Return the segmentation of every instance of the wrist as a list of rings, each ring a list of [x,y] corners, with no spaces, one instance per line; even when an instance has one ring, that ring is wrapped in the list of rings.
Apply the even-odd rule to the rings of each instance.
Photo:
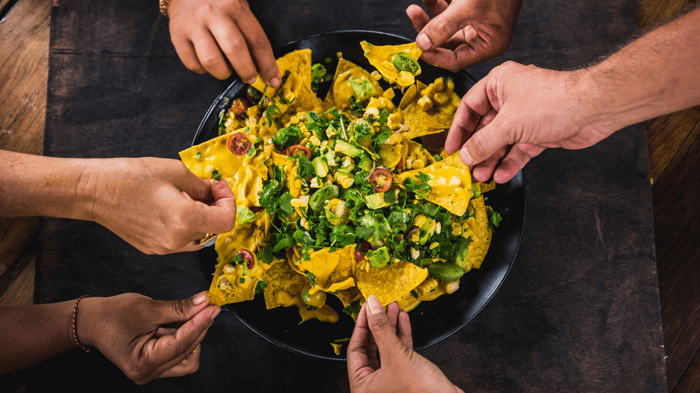
[[[590,67],[569,72],[571,77],[571,90],[575,98],[572,113],[579,118],[581,129],[590,129],[594,130],[605,138],[611,135],[616,131],[632,123],[627,124],[622,121],[621,114],[623,110],[620,106],[621,103],[610,97],[608,82],[603,78],[595,67]]]
[[[100,313],[102,298],[86,297],[79,301],[76,315],[75,326],[75,332],[73,332],[73,326],[71,326],[71,335],[74,345],[80,344],[85,347],[96,347],[99,322],[101,320]]]
[[[103,159],[88,159],[86,163],[75,189],[75,199],[76,203],[75,210],[76,219],[100,223],[100,214],[101,206],[106,204],[102,196],[105,192],[106,185],[103,177],[108,174],[111,168],[111,160]]]

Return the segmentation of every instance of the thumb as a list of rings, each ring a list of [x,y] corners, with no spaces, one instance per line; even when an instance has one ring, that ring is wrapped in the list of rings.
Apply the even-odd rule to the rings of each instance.
[[[206,293],[203,291],[189,298],[166,301],[155,301],[158,317],[158,324],[166,324],[182,322],[190,320],[198,313],[204,309],[209,305],[209,298]]]
[[[372,295],[367,299],[368,305],[368,311],[367,316],[368,320],[368,324],[373,336],[379,352],[380,358],[384,360],[390,359],[397,351],[405,347],[397,336],[395,329],[390,322],[388,317],[377,297]]]
[[[454,34],[467,25],[466,22],[471,14],[467,7],[460,7],[454,3],[449,6],[441,13],[436,16],[423,27],[416,40],[417,45],[424,51],[429,51],[441,45],[451,38]]]
[[[507,146],[512,143],[509,133],[512,131],[501,119],[497,113],[496,117],[487,125],[475,132],[471,136],[462,147],[460,151],[460,159],[465,165],[472,166],[482,162],[490,157],[500,149]]]
[[[237,207],[235,197],[226,180],[218,180],[211,183],[211,190],[215,201],[213,205],[199,205],[202,211],[203,220],[201,225],[198,229],[203,232],[208,233],[223,233],[228,232],[234,228],[235,224]]]

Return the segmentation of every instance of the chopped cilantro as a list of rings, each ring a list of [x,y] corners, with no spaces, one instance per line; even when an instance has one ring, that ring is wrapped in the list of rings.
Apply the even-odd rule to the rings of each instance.
[[[343,312],[351,316],[356,315],[358,314],[361,308],[361,304],[360,299],[358,299],[343,308]]]
[[[254,296],[256,296],[260,294],[263,294],[268,285],[266,281],[262,279],[259,279],[256,285]]]
[[[307,271],[306,274],[312,286],[316,286],[315,280],[316,276],[315,274],[309,271]]]
[[[488,217],[489,222],[493,227],[497,227],[499,226],[502,219],[501,214],[493,210],[490,206],[487,206],[486,209]]]

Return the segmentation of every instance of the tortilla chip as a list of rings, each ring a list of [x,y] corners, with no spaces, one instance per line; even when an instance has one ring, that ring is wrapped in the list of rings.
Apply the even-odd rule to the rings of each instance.
[[[478,269],[483,261],[488,251],[490,245],[492,234],[488,219],[483,196],[472,199],[469,204],[469,209],[474,211],[474,217],[470,217],[467,221],[465,231],[463,237],[469,237],[473,240],[469,246],[469,251],[467,267],[464,271],[468,271],[472,268]]]
[[[264,292],[264,296],[267,310],[284,305],[277,296],[277,291],[284,291],[292,297],[300,295],[305,289],[310,287],[310,283],[307,277],[296,272],[286,260],[275,260],[268,269],[264,271],[262,278],[266,282],[267,286]]]
[[[285,82],[281,85],[279,95],[290,102],[285,111],[283,112],[294,114],[301,111],[321,111],[321,102],[302,75],[292,71],[288,76]]]
[[[301,49],[289,53],[277,59],[277,62],[280,73],[283,77],[288,72],[298,74],[302,79],[304,84],[311,90],[311,68],[312,62],[311,57],[312,53],[311,49]],[[267,85],[260,75],[258,75],[256,81],[251,85],[255,88],[260,91],[265,93],[268,97],[273,98],[276,94],[278,88],[273,88]]]
[[[257,283],[263,274],[263,269],[258,262],[253,268],[246,271],[241,263],[235,264],[225,263],[219,263],[216,270],[208,292],[210,299],[210,304],[221,305],[240,302],[253,299]],[[227,266],[232,271],[228,272],[223,271]]]
[[[424,173],[432,178],[427,182],[431,186],[431,190],[425,199],[443,207],[452,213],[458,216],[462,216],[466,211],[471,195],[471,177],[468,167],[460,162],[457,155],[457,162],[453,157],[449,157],[443,160],[421,169],[414,169],[397,174],[394,178],[397,183],[403,183],[409,178],[413,178],[416,182],[418,173]],[[459,154],[454,152],[453,156]]]
[[[444,129],[431,127],[432,122],[425,123],[423,118],[424,113],[420,108],[417,103],[420,96],[420,92],[428,87],[423,83],[418,80],[415,85],[410,86],[405,92],[399,104],[407,130],[401,133],[408,139],[412,139],[426,135],[436,134],[444,131]]]
[[[335,296],[340,300],[344,307],[346,307],[361,297],[361,292],[354,286],[343,290],[335,291]]]
[[[492,181],[488,183],[478,182],[474,183],[478,186],[480,192],[483,193],[490,191],[494,189],[495,189],[496,185],[495,181],[492,180]]]
[[[239,250],[248,250],[254,253],[259,250],[259,245],[263,243],[267,238],[271,222],[271,216],[266,213],[262,213],[262,215],[255,220],[242,225],[236,225],[232,231],[218,235],[215,245],[218,255],[218,260],[219,264],[229,261]]]
[[[318,290],[329,291],[336,291],[346,289],[355,285],[355,281],[353,275],[357,261],[354,257],[355,245],[353,244],[330,253],[330,248],[325,248],[315,251],[309,252],[310,260],[306,260],[303,258],[293,258],[293,268],[303,274],[312,273],[314,284],[310,293],[312,293]]]
[[[324,101],[323,107],[326,108],[331,101],[337,109],[342,110],[350,106],[350,96],[356,97],[355,91],[350,84],[349,79],[363,78],[367,80],[374,90],[374,94],[371,94],[372,97],[379,97],[383,95],[384,90],[368,71],[347,60],[340,58],[336,69],[331,88],[330,88]]]
[[[423,52],[415,42],[399,45],[374,46],[363,40],[361,44],[365,57],[369,60],[370,64],[376,68],[389,83],[396,83],[403,87],[411,86],[415,81],[414,77],[421,73],[420,67],[414,75],[406,72],[402,73],[391,64],[396,54],[401,52],[411,57],[417,62]]]
[[[357,282],[357,286],[365,299],[371,295],[375,295],[383,306],[387,305],[407,294],[416,287],[428,277],[428,269],[419,267],[411,263],[404,261],[397,261],[397,262],[379,269],[371,267],[366,271],[359,269],[356,274]]]
[[[179,153],[181,159],[189,170],[202,179],[213,179],[215,169],[221,177],[227,181],[235,196],[238,207],[243,207],[259,206],[258,196],[262,189],[263,181],[267,179],[268,169],[264,162],[269,158],[274,148],[271,144],[267,144],[263,150],[252,156],[232,154],[227,147],[228,135],[223,135],[189,148]],[[255,143],[256,137],[248,132],[245,132],[251,143]],[[242,129],[237,132],[242,132],[247,129]]]

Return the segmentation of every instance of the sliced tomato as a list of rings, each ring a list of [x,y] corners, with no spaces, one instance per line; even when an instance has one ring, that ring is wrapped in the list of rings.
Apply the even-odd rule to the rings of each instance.
[[[305,156],[311,160],[312,154],[310,150],[310,149],[305,146],[301,145],[293,145],[287,149],[287,155],[292,156],[304,155]]]
[[[365,255],[367,252],[369,248],[369,242],[365,241],[364,241],[358,250],[357,248],[354,252],[354,256],[356,260],[360,261],[364,259],[365,259]]]
[[[254,268],[255,264],[255,260],[254,256],[251,251],[245,250],[239,250],[234,256],[241,255],[243,260],[247,265],[247,267],[249,270]]]
[[[249,103],[252,105],[258,104],[262,98],[262,92],[261,92],[254,87],[250,85],[249,85],[246,91],[246,97]]]
[[[248,101],[246,99],[240,98],[236,98],[238,99],[234,99],[231,105],[231,113],[235,114],[234,115],[234,116],[239,117],[243,116],[246,112],[250,105]]]
[[[384,192],[390,189],[392,184],[393,177],[389,170],[385,168],[376,168],[371,174],[369,180],[371,187],[377,192]]]
[[[232,153],[237,155],[241,155],[245,154],[251,149],[252,145],[250,141],[246,135],[240,132],[238,132],[230,135],[227,142],[227,147]]]

